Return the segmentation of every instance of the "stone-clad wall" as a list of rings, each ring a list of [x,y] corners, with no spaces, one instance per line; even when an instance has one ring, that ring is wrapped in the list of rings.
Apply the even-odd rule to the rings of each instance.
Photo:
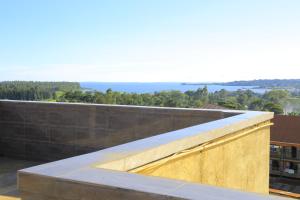
[[[0,155],[30,160],[47,161],[51,161],[65,158],[102,149],[120,144],[190,126],[214,120],[223,118],[223,112],[200,111],[185,109],[170,109],[143,107],[84,104],[53,103],[49,103],[14,101],[0,101]]]

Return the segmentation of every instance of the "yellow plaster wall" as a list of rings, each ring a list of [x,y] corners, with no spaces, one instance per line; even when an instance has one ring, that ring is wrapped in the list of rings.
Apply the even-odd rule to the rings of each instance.
[[[253,192],[268,194],[269,190],[269,151],[270,131],[270,127],[265,127],[228,142],[222,143],[211,148],[205,149],[199,152],[195,152],[184,156],[172,159],[156,167],[146,170],[145,166],[136,170],[136,173],[147,175],[177,179],[206,184],[236,189]],[[226,137],[232,137],[252,129],[253,127],[249,128]],[[267,122],[260,124],[263,125],[269,122]]]
[[[16,197],[12,197],[3,195],[0,195],[0,200],[20,200],[20,198]]]

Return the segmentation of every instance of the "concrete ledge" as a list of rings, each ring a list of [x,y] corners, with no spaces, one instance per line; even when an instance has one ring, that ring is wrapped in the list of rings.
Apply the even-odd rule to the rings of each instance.
[[[29,200],[34,200],[36,199],[31,197],[33,196],[40,200],[46,199],[77,200],[84,199],[95,200],[100,198],[103,199],[144,199],[148,200],[161,199],[192,199],[215,200],[224,200],[241,199],[250,200],[277,199],[270,196],[251,193],[217,187],[192,183],[170,179],[160,178],[110,170],[90,168],[90,169],[81,170],[78,172],[74,172],[60,176],[60,178],[40,175],[27,174],[25,171],[19,174],[20,181],[19,184],[21,196],[25,196],[24,200],[31,199]]]

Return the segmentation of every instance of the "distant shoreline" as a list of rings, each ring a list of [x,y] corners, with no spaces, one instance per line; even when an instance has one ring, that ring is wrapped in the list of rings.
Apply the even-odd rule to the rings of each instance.
[[[195,85],[193,86],[202,85],[210,85],[229,86],[233,86],[246,87],[250,86],[254,87],[251,89],[263,89],[270,90],[274,89],[283,90],[287,90],[291,91],[300,89],[300,79],[261,79],[257,80],[243,81],[221,82],[217,82],[201,83],[202,82],[196,83],[183,82],[180,84],[185,85]]]

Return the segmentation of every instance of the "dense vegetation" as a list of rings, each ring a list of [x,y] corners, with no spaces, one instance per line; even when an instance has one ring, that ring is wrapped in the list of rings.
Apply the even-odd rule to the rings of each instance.
[[[257,94],[249,90],[239,90],[235,92],[230,92],[225,90],[221,90],[213,93],[209,93],[206,86],[195,91],[187,91],[183,93],[179,91],[167,91],[157,92],[153,94],[146,93],[142,94],[118,92],[109,89],[104,93],[96,91],[94,92],[70,91],[65,93],[57,99],[57,101],[78,102],[109,104],[134,105],[156,106],[173,107],[190,107],[199,108],[206,104],[217,104],[224,107],[232,109],[242,109],[272,111],[278,114],[283,113],[282,105],[289,95],[288,91],[282,90],[275,90],[267,92],[263,95]]]
[[[56,97],[57,92],[61,91],[62,92],[80,90],[80,85],[79,83],[71,82],[40,82],[10,81],[6,81],[4,82],[0,82],[0,99],[4,99],[25,100],[40,100],[55,99]]]
[[[239,90],[234,92],[230,92],[223,89],[210,94],[206,87],[191,91],[182,92],[178,91],[168,91],[156,92],[152,94],[148,93],[143,94],[119,92],[109,89],[105,92],[93,91],[85,91],[81,89],[79,83],[67,82],[29,82],[15,81],[13,82],[0,82],[0,98],[3,99],[30,100],[42,100],[64,102],[82,102],[89,103],[110,104],[133,105],[155,106],[174,107],[189,107],[198,108],[208,104],[213,104],[232,109],[241,109],[272,111],[278,114],[283,113],[282,105],[291,94],[285,90],[274,90],[267,92],[263,95],[255,93],[250,90]]]

